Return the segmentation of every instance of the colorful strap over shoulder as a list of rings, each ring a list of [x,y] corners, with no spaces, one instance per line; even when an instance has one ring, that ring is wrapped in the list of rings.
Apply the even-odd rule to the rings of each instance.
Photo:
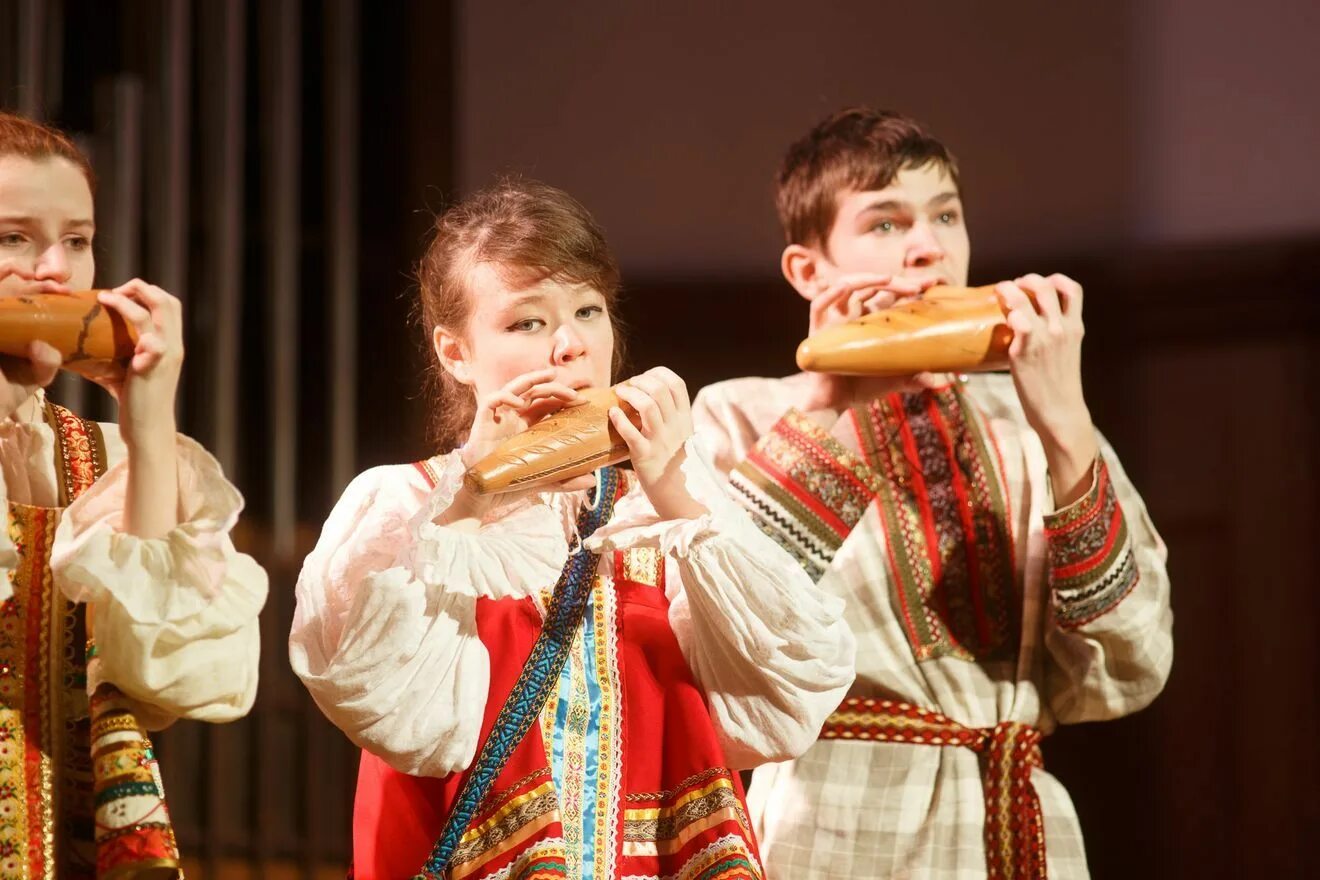
[[[151,741],[133,713],[130,702],[112,683],[102,683],[90,698],[91,754],[95,811],[96,873],[98,880],[182,877],[176,840],[164,798],[163,785]],[[103,437],[97,423],[79,418],[66,408],[47,402],[46,419],[56,434],[55,462],[61,508],[69,505],[103,475],[107,467]],[[98,663],[90,613],[86,620],[88,638],[87,659],[89,667]]]
[[[458,795],[444,829],[415,880],[440,880],[460,839],[507,762],[540,713],[564,666],[574,635],[586,609],[599,557],[579,546],[570,556],[554,589],[541,632],[518,679],[500,711]],[[612,467],[600,470],[595,504],[583,509],[577,520],[577,532],[583,542],[611,517],[622,478],[619,469]]]

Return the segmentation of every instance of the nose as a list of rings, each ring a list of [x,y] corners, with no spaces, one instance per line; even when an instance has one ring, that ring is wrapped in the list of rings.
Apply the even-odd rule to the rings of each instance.
[[[568,324],[560,326],[555,332],[554,339],[553,361],[556,366],[570,363],[582,357],[586,352],[586,348],[581,338]]]
[[[940,262],[944,255],[944,251],[930,224],[925,222],[919,222],[914,224],[909,235],[905,257],[905,267],[916,268],[932,266]]]
[[[52,281],[62,284],[67,283],[71,277],[72,271],[66,250],[62,243],[57,243],[52,245],[40,254],[35,267],[34,278],[40,281]]]

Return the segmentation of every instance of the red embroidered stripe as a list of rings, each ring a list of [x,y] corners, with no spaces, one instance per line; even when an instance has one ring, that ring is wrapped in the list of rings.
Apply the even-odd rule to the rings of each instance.
[[[1105,463],[1102,459],[1096,463],[1094,485],[1087,495],[1065,510],[1045,517],[1045,526],[1050,562],[1049,577],[1056,621],[1067,630],[1089,623],[1116,607],[1137,586],[1139,575],[1124,515]]]
[[[1018,602],[1007,501],[998,458],[980,416],[955,386],[937,390],[891,395],[851,411],[865,457],[881,477],[877,499],[886,537],[886,552],[899,616],[918,661],[947,656],[979,660],[1011,660],[1017,649]]]
[[[426,482],[429,489],[434,490],[438,482],[439,476],[432,464],[430,459],[426,460],[414,462],[414,466],[422,476]]]

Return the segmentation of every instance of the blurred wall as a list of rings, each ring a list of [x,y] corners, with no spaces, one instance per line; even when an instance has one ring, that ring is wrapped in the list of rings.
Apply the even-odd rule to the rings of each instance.
[[[922,119],[957,152],[963,168],[975,256],[988,259],[1095,250],[1130,242],[1320,231],[1320,183],[1308,170],[1320,141],[1320,121],[1307,86],[1320,81],[1320,7],[1308,0],[1266,0],[1257,4],[1171,0],[1095,4],[946,2],[933,4],[760,2],[639,4],[591,0],[566,6],[469,1],[457,3],[457,182],[467,190],[514,169],[543,178],[576,194],[603,222],[629,277],[776,275],[779,243],[770,182],[785,147],[819,118],[853,102],[898,109]]]

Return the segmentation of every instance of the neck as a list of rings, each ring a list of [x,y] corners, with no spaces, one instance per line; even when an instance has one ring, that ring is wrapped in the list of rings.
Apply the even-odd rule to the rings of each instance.
[[[843,376],[827,374],[802,374],[813,377],[809,382],[811,390],[806,401],[805,410],[829,410],[840,412],[856,404],[863,403],[897,392],[912,392],[927,388],[937,388],[949,383],[951,376],[941,373],[921,373],[910,376],[900,377],[881,377]]]

